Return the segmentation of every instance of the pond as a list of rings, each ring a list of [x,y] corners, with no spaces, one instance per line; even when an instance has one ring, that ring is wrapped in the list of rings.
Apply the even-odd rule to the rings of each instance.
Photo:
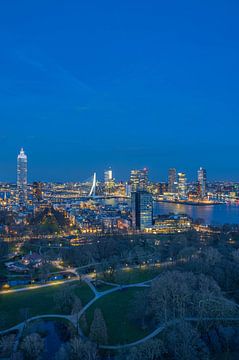
[[[43,360],[53,360],[57,351],[58,351],[62,344],[70,340],[70,339],[75,333],[75,329],[70,324],[65,321],[59,320],[55,320],[43,320],[37,321],[33,323],[28,327],[26,331],[25,336],[33,333],[37,333],[43,337],[45,342],[45,350],[42,356]]]

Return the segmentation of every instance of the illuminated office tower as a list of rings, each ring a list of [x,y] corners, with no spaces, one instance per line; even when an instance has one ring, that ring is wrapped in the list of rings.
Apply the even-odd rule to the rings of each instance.
[[[148,228],[152,226],[153,214],[153,206],[152,195],[146,191],[142,190],[137,190],[139,191],[132,192],[131,195],[132,217],[132,225],[135,230],[142,230],[146,228]]]
[[[21,206],[26,206],[27,204],[27,197],[28,199],[27,192],[27,157],[22,148],[17,158],[17,188],[18,204]]]
[[[148,169],[146,168],[139,170],[131,170],[130,181],[130,183],[132,191],[142,190],[146,189],[146,188],[148,184]]]
[[[110,168],[104,172],[104,182],[107,183],[111,182],[113,180],[113,176],[112,169]]]
[[[186,196],[187,185],[186,182],[187,182],[186,175],[185,173],[178,173],[178,194],[180,198],[185,198]]]
[[[174,168],[170,168],[168,174],[168,192],[171,193],[176,193],[177,187],[177,176],[176,169]]]
[[[206,170],[201,167],[200,168],[198,171],[198,195],[202,198],[204,198],[206,194],[206,187],[207,179]]]
[[[104,176],[105,190],[105,194],[108,195],[111,193],[114,186],[115,185],[114,182],[112,170],[110,167],[109,169],[104,172]]]

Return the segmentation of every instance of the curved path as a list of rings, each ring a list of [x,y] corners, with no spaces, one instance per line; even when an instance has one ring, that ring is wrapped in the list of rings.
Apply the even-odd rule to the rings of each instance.
[[[80,312],[71,315],[49,314],[35,316],[28,319],[24,322],[22,322],[5,330],[0,331],[0,335],[4,335],[10,332],[14,331],[18,331],[16,338],[13,350],[16,351],[22,334],[25,327],[30,322],[42,319],[52,318],[56,318],[68,320],[72,325],[80,331],[79,324],[79,319],[86,310],[96,301],[100,298],[116,291],[134,287],[149,287],[149,285],[144,283],[131,284],[127,285],[116,285],[111,289],[105,291],[99,292],[93,285],[91,280],[88,276],[84,276],[82,280],[86,282],[89,287],[90,287],[94,294],[94,298],[85,305]]]
[[[5,330],[0,331],[0,335],[6,334],[12,331],[18,331],[18,332],[14,346],[14,350],[18,350],[17,349],[21,336],[26,325],[27,324],[33,321],[50,318],[56,318],[68,320],[79,332],[83,335],[83,334],[79,326],[79,319],[90,306],[99,299],[111,293],[125,289],[137,287],[150,287],[153,281],[161,275],[159,275],[152,279],[144,282],[125,285],[115,284],[112,283],[112,289],[107,290],[99,292],[92,283],[92,279],[87,275],[82,278],[92,290],[95,296],[82,308],[80,312],[71,315],[49,314],[42,315],[36,316],[30,318],[25,321]],[[175,319],[162,324],[161,324],[153,331],[149,334],[143,338],[134,342],[126,344],[112,345],[100,345],[99,347],[103,349],[116,350],[123,349],[139,345],[149,340],[156,336],[168,327],[179,323],[183,319]],[[239,317],[225,318],[213,318],[208,317],[204,318],[185,318],[184,321],[224,321],[239,321]],[[225,301],[231,304],[233,303],[237,308],[238,305],[229,300]],[[101,283],[108,283],[101,280]]]
[[[99,347],[103,349],[114,350],[118,350],[128,348],[130,347],[139,345],[153,338],[166,329],[166,328],[181,322],[182,320],[183,319],[175,319],[160,325],[152,332],[143,338],[134,342],[126,344],[120,345],[100,345]],[[239,321],[239,317],[233,318],[213,318],[208,317],[204,318],[184,318],[183,320],[186,321],[196,322],[197,321]]]

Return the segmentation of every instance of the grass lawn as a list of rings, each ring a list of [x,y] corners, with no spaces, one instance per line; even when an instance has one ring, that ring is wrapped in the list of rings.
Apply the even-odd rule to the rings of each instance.
[[[106,284],[102,283],[98,282],[100,283],[93,283],[93,284],[97,290],[97,291],[102,292],[106,291],[107,290],[111,289],[115,286],[113,286]]]
[[[0,323],[0,330],[5,329],[17,324],[23,320],[21,316],[20,309],[28,309],[30,317],[38,315],[49,314],[59,314],[60,312],[56,307],[54,299],[54,295],[61,289],[65,286],[69,286],[73,287],[75,293],[82,301],[83,305],[89,302],[93,297],[93,293],[87,284],[77,281],[67,285],[58,285],[47,287],[40,289],[36,289],[14,293],[0,295],[0,312],[3,312],[6,318],[6,322],[3,324]]]
[[[130,314],[133,305],[132,304],[134,297],[137,292],[141,292],[145,291],[141,288],[130,288],[128,289],[122,290],[105,296],[94,303],[86,312],[86,317],[88,325],[88,329],[86,331],[86,335],[89,335],[89,331],[90,325],[93,319],[94,310],[97,308],[101,309],[107,326],[108,336],[108,344],[119,344],[128,343],[142,338],[148,334],[150,330],[142,330],[137,324],[130,320],[128,315]]]
[[[123,269],[125,270],[120,270],[116,272],[115,278],[113,282],[121,284],[127,284],[138,283],[150,280],[154,278],[161,273],[164,269],[159,267],[149,267],[143,266],[140,268],[132,268],[134,269],[128,268]]]

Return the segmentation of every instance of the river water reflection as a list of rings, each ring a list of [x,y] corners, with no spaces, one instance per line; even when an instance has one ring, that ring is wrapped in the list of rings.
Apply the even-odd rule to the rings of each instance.
[[[154,202],[154,215],[174,213],[175,214],[186,214],[195,219],[201,218],[205,220],[205,224],[214,225],[227,224],[225,223],[232,224],[239,224],[239,205],[226,205],[228,204],[205,206],[196,206],[180,204],[167,203],[159,202]],[[127,201],[118,199],[110,199],[105,201],[106,204],[117,205],[115,204],[125,202]],[[127,202],[130,206],[130,201]]]

